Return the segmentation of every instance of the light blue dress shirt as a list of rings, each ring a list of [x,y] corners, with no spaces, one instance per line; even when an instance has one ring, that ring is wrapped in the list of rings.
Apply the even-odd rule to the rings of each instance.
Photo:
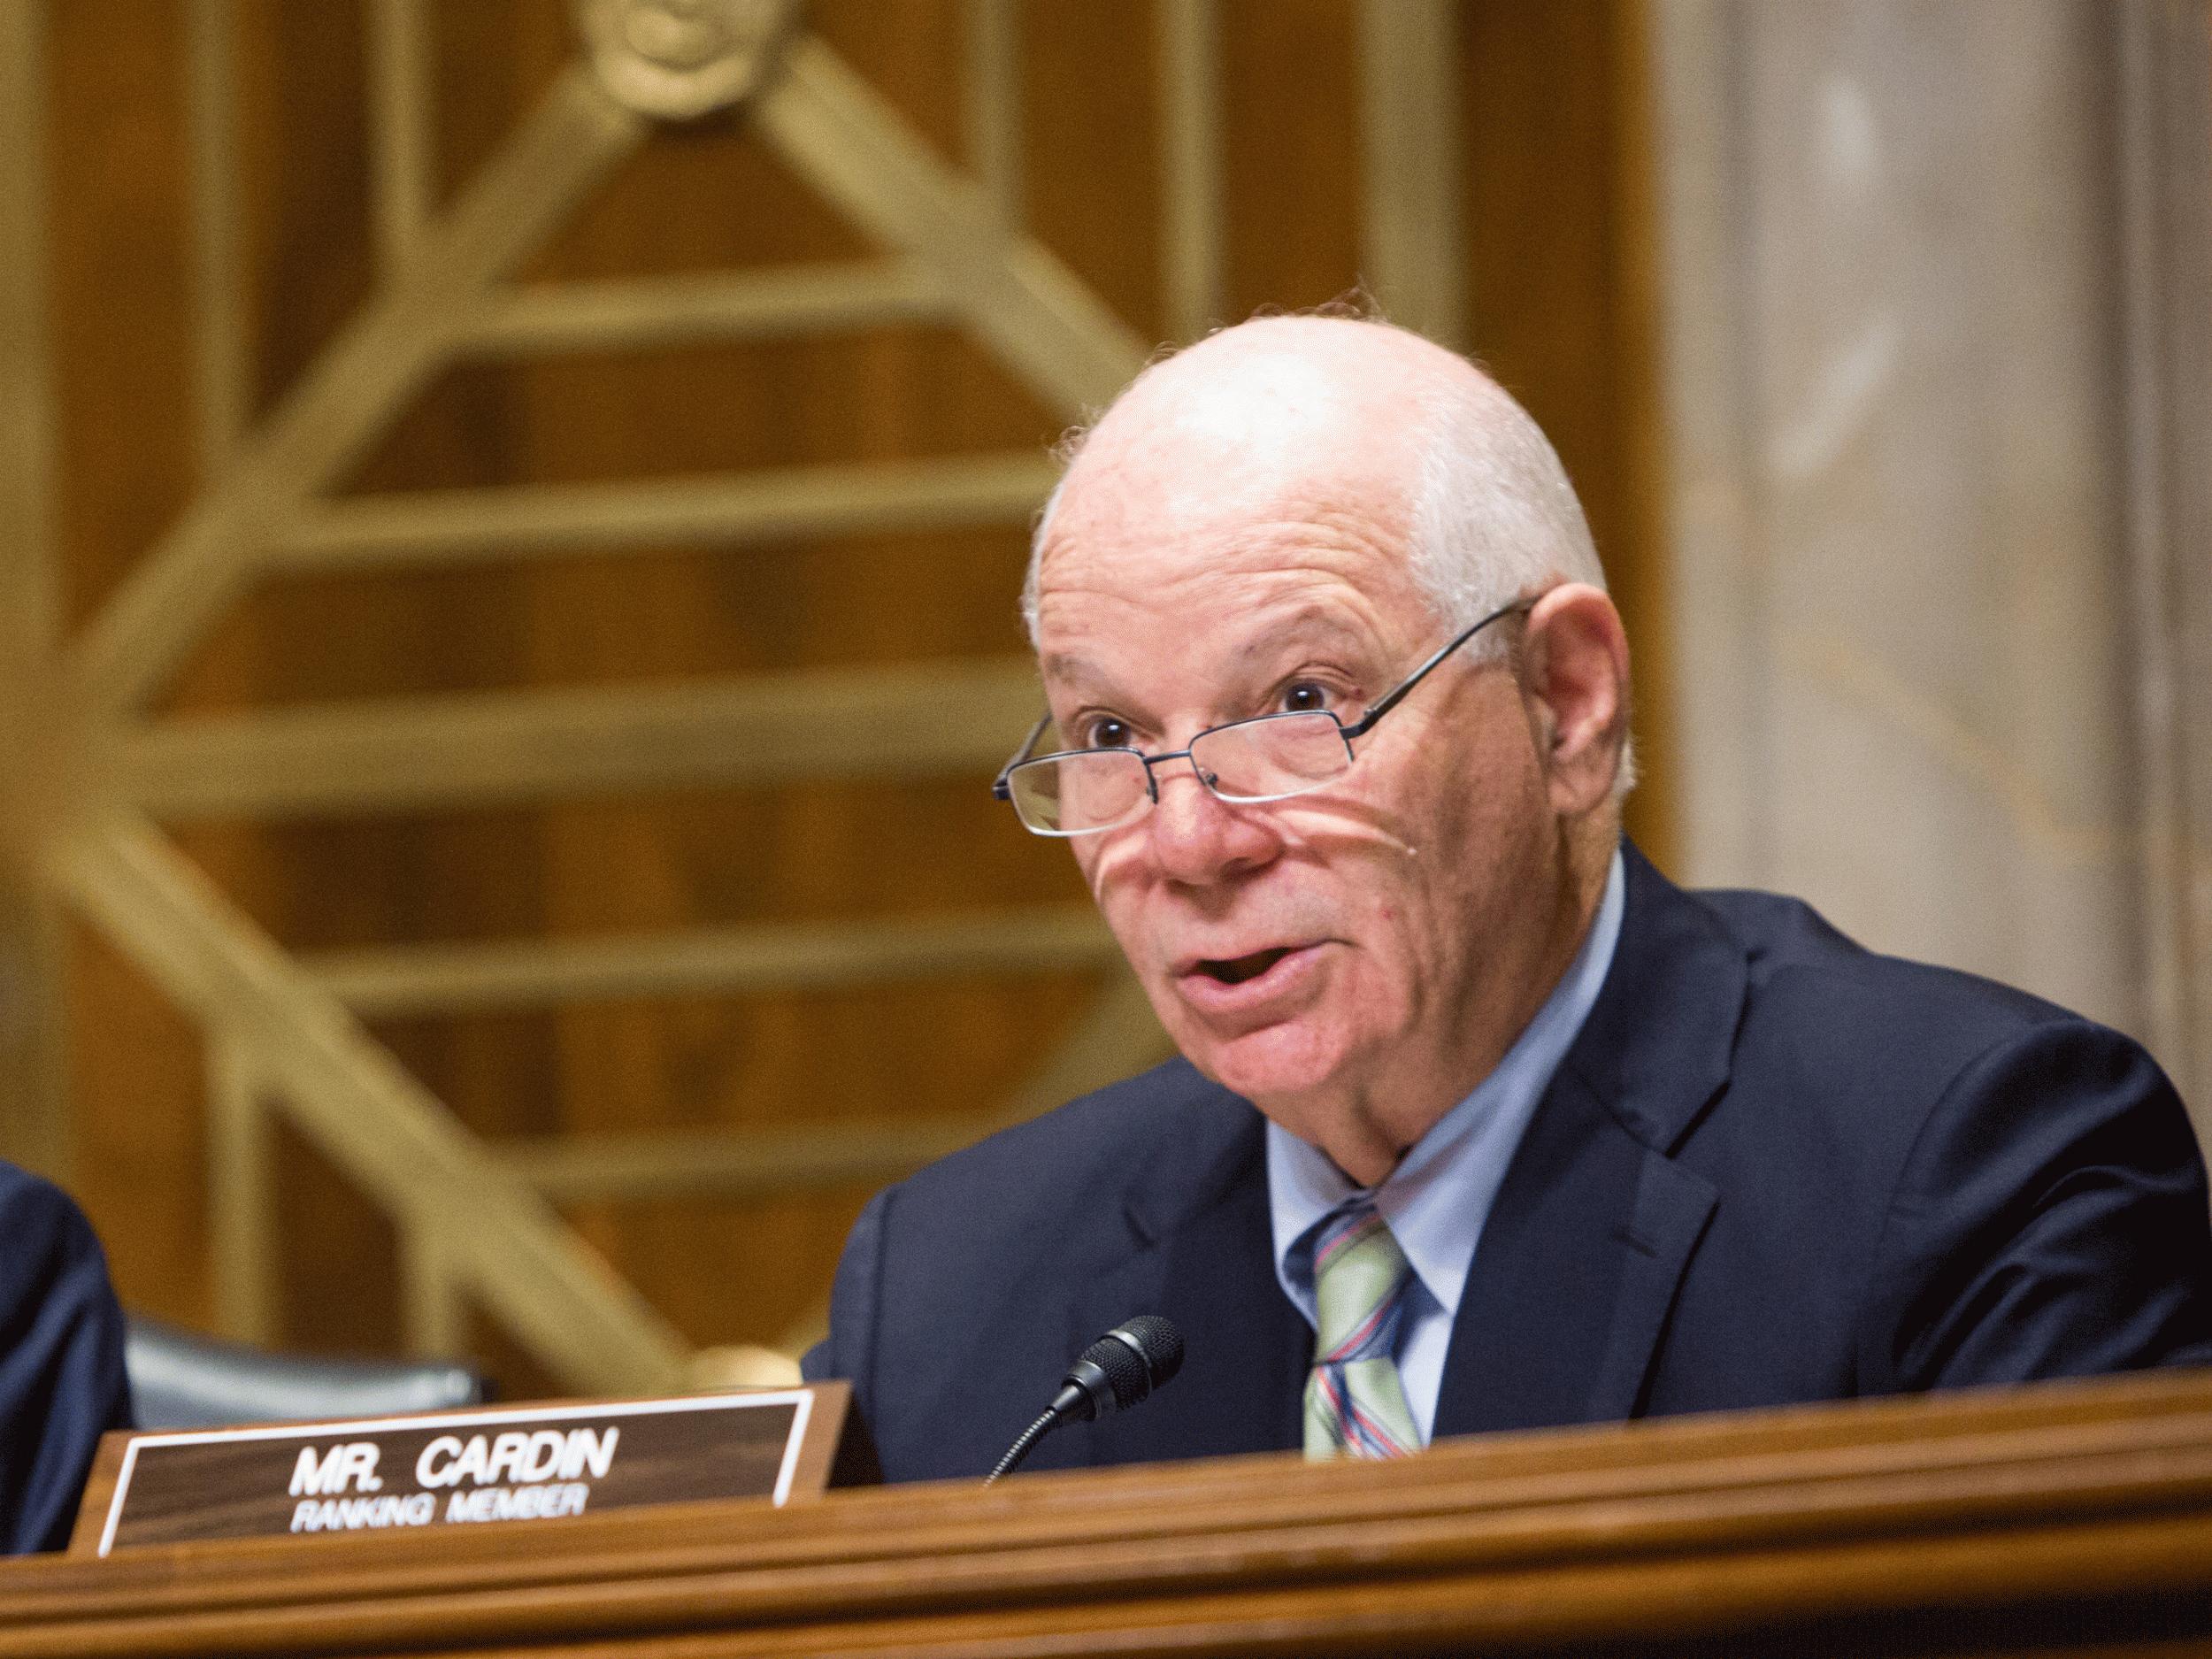
[[[1372,1194],[1413,1270],[1396,1354],[1407,1402],[1425,1445],[1431,1438],[1452,1326],[1477,1245],[1503,1176],[1539,1102],[1598,996],[1617,943],[1624,900],[1624,862],[1617,849],[1603,896],[1586,941],[1560,983],[1491,1074],[1424,1135]],[[1270,1121],[1265,1130],[1276,1272],[1285,1292],[1310,1325],[1317,1324],[1310,1256],[1290,1262],[1291,1247],[1316,1223],[1359,1188],[1322,1152]]]

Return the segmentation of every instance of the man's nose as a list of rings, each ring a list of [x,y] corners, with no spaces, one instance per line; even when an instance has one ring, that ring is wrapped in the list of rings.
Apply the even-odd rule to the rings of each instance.
[[[1197,774],[1194,762],[1184,756],[1154,769],[1157,796],[1148,823],[1152,846],[1162,869],[1171,879],[1199,886],[1266,863],[1280,849],[1273,826],[1263,813],[1236,807],[1219,799]]]

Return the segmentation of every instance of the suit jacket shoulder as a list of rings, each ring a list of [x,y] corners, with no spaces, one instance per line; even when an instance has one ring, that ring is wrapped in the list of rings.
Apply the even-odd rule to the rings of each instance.
[[[9,1164],[0,1164],[0,1536],[8,1553],[64,1548],[100,1434],[130,1424],[129,1399],[123,1363],[122,1323],[96,1237],[75,1204],[52,1185]]]
[[[2181,1102],[2154,1060],[2132,1040],[2039,998],[1973,976],[1875,955],[1851,944],[1802,906],[1759,895],[1718,895],[1706,900],[1750,945],[1755,997],[1736,1048],[1740,1087],[1765,1108],[1683,1152],[1707,1168],[1742,1167],[1750,1133],[1769,1143],[1770,1168],[1796,1187],[1793,1215],[1747,1193],[1738,1202],[1772,1229],[1816,1224],[1836,1245],[1804,1294],[1861,1297],[1848,1380],[1865,1394],[2116,1371],[2199,1357],[2212,1335],[2212,1245],[2203,1163]],[[1778,1331],[1806,1342],[1814,1322],[1793,1311]]]
[[[1440,1432],[1757,1405],[2118,1369],[2191,1356],[2212,1334],[2204,1291],[2212,1258],[2202,1164],[2177,1099],[2147,1054],[2121,1035],[2003,986],[1863,951],[1797,902],[1759,894],[1681,894],[1630,850],[1630,902],[1612,973],[1508,1173],[1469,1277],[1438,1417]]]

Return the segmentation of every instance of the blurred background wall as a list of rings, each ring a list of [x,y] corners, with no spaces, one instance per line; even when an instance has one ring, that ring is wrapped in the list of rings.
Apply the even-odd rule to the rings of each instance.
[[[603,0],[0,0],[0,1125],[8,1155],[63,1178],[100,1225],[126,1302],[188,1325],[307,1350],[467,1352],[514,1394],[679,1386],[733,1343],[795,1352],[818,1327],[837,1246],[867,1194],[928,1156],[1156,1058],[1163,1048],[1059,848],[1025,835],[984,787],[1035,703],[1013,604],[1049,443],[1155,349],[1249,314],[1371,290],[1395,317],[1481,357],[1550,431],[1582,493],[1636,646],[1642,785],[1631,833],[1678,878],[1801,890],[1868,942],[2001,974],[2138,1030],[2186,1080],[2207,1064],[2207,666],[2204,7],[2029,0],[1770,6],[1695,0],[814,0],[778,32],[695,35],[700,12]]]
[[[1669,0],[1652,8],[1664,293],[1677,871],[1685,879],[1795,890],[1877,949],[1957,964],[2019,984],[2143,1036],[2212,1125],[2212,701],[2210,357],[2212,152],[2207,142],[2212,38],[2203,4],[1989,0],[1758,6]]]

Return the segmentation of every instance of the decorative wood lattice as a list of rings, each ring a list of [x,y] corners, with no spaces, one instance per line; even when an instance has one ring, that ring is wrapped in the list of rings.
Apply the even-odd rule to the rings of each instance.
[[[401,1244],[408,1340],[426,1352],[458,1344],[465,1299],[485,1308],[573,1389],[625,1394],[681,1386],[689,1356],[676,1331],[561,1220],[551,1200],[763,1191],[887,1177],[1156,1057],[1163,1040],[1094,915],[1051,908],[940,920],[730,927],[597,941],[397,947],[303,959],[283,951],[176,849],[158,822],[190,814],[269,818],[538,802],[610,790],[988,771],[1017,741],[1034,703],[1033,671],[1019,659],[763,676],[664,687],[555,689],[156,718],[147,711],[188,655],[252,584],[276,572],[442,565],[1026,518],[1054,477],[1041,454],[799,468],[718,477],[335,498],[338,483],[440,371],[458,359],[752,338],[919,320],[957,325],[1064,417],[1102,403],[1141,365],[1147,347],[1023,225],[1011,0],[970,0],[971,177],[946,165],[869,85],[779,6],[704,7],[730,27],[715,50],[637,56],[645,0],[587,0],[576,9],[589,46],[450,205],[432,211],[425,0],[369,0],[377,289],[265,420],[245,424],[228,0],[189,5],[201,488],[187,511],[76,638],[60,636],[50,529],[51,398],[39,297],[43,225],[39,0],[0,1],[0,261],[17,303],[0,307],[0,733],[11,938],[27,941],[23,995],[49,997],[66,911],[90,921],[206,1033],[219,1306],[223,1326],[250,1340],[271,1331],[271,1114],[285,1113],[392,1217]],[[1073,966],[1108,970],[1108,988],[1031,1079],[972,1122],[486,1147],[364,1030],[364,1017]],[[786,165],[886,253],[853,265],[519,288],[509,277],[663,117],[743,97],[755,128]],[[1363,8],[1368,272],[1402,319],[1454,334],[1457,274],[1442,4],[1373,0]],[[1215,23],[1207,0],[1163,0],[1159,9],[1166,311],[1184,338],[1214,320],[1222,288]],[[14,1145],[50,1167],[65,1163],[58,1063],[18,1062]]]

